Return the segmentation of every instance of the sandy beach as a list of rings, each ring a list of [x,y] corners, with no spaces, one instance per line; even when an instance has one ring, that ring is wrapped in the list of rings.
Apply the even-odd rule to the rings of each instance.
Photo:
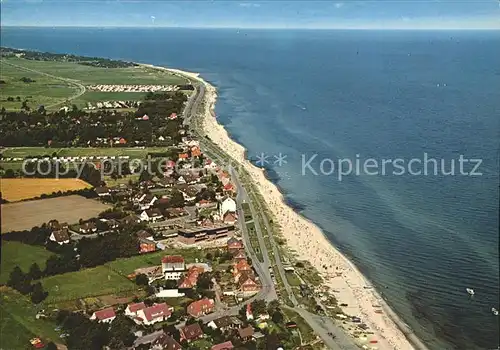
[[[374,334],[368,336],[366,342],[377,340],[377,344],[366,344],[374,349],[426,349],[425,345],[421,343],[391,309],[356,267],[339,251],[328,241],[320,229],[313,223],[297,213],[284,202],[282,194],[275,185],[266,178],[263,171],[246,160],[244,147],[232,140],[222,125],[218,123],[214,111],[217,95],[216,88],[200,78],[198,74],[172,69],[167,69],[173,73],[185,75],[204,84],[206,89],[202,127],[210,139],[244,167],[252,178],[258,189],[265,199],[268,207],[283,229],[285,239],[289,248],[297,253],[299,259],[308,260],[320,273],[324,279],[325,285],[335,296],[340,304],[344,303],[349,305],[343,309],[346,314],[359,317],[370,329]],[[403,332],[402,328],[411,340],[411,344]]]

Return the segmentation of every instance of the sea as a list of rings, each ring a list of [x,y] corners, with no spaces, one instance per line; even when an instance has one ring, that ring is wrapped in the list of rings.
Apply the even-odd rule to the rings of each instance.
[[[499,155],[500,133],[500,31],[391,31],[194,29],[140,28],[26,28],[4,27],[1,33],[1,46],[137,61],[198,72],[218,89],[217,116],[232,138],[246,147],[250,159],[267,170],[268,177],[279,186],[294,209],[320,226],[328,239],[355,263],[404,321],[430,349],[496,349],[499,344],[499,319],[490,309],[499,308]],[[470,298],[465,288],[473,288],[476,294]]]

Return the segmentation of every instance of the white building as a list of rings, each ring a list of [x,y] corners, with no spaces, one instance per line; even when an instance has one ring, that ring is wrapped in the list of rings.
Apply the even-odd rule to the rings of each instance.
[[[219,209],[219,213],[220,217],[224,217],[224,215],[228,212],[236,212],[237,208],[236,203],[232,198],[229,197],[222,201],[222,202]]]
[[[186,270],[185,262],[183,257],[178,255],[170,255],[162,258],[162,272],[164,275],[166,280],[176,280],[180,279]]]

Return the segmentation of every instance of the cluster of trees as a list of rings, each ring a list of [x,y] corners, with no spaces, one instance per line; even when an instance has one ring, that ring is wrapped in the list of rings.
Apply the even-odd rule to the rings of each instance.
[[[33,280],[39,279],[42,275],[42,272],[39,267],[35,262],[31,267],[29,272],[25,274],[18,265],[11,271],[7,285],[25,295],[30,294],[31,300],[33,303],[37,304],[41,302],[48,296],[48,292],[45,292],[41,283],[39,282],[32,284]]]
[[[120,258],[130,257],[139,254],[139,244],[137,239],[131,235],[125,232],[120,232],[118,233],[112,233],[92,239],[83,238],[78,242],[77,247],[79,254],[79,262],[82,267],[95,267]]]
[[[8,241],[16,241],[27,244],[32,245],[38,245],[43,246],[47,241],[51,233],[51,229],[45,224],[40,227],[36,226],[30,230],[16,231],[7,232],[2,234],[2,239]]]
[[[74,62],[85,65],[89,65],[97,67],[108,68],[123,68],[137,66],[137,64],[132,62],[95,57],[90,57],[68,54],[59,54],[55,53],[41,52],[22,50],[5,47],[1,47],[0,50],[1,56],[7,57],[17,54],[22,54],[24,58],[29,60],[44,61]]]
[[[28,77],[23,77],[19,80],[25,83],[32,83],[37,81]]]
[[[84,315],[80,313],[71,312],[66,310],[61,310],[57,315],[56,320],[66,334],[67,332],[69,336],[65,338],[68,348],[75,350],[101,349],[107,347],[111,349],[122,349],[130,347],[137,337],[131,331],[135,325],[131,319],[122,314],[117,315],[113,322],[109,325],[92,321]]]
[[[113,110],[100,110],[89,112],[83,111],[74,106],[68,111],[63,109],[56,112],[48,112],[43,108],[30,110],[27,105],[20,111],[7,111],[3,108],[0,112],[0,138],[2,146],[40,146],[63,147],[82,146],[111,147],[113,138],[118,137],[125,139],[127,143],[117,144],[113,143],[114,147],[120,146],[135,145],[136,141],[144,146],[160,144],[165,145],[156,139],[160,136],[167,139],[173,144],[178,143],[182,137],[179,132],[182,127],[183,119],[179,118],[170,121],[167,117],[172,113],[177,113],[182,110],[187,98],[182,92],[167,92],[161,95],[161,99],[148,100],[140,105],[136,112],[129,112],[119,113]],[[150,117],[146,120],[141,119],[146,113]]]

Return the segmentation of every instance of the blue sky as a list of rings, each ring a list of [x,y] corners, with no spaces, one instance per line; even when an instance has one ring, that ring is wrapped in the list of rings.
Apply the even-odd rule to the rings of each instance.
[[[500,29],[500,0],[408,0],[318,1],[258,1],[208,0],[186,1],[149,0],[0,0],[2,25],[7,26],[119,26],[142,27],[215,27],[250,28],[325,28],[404,29]]]

